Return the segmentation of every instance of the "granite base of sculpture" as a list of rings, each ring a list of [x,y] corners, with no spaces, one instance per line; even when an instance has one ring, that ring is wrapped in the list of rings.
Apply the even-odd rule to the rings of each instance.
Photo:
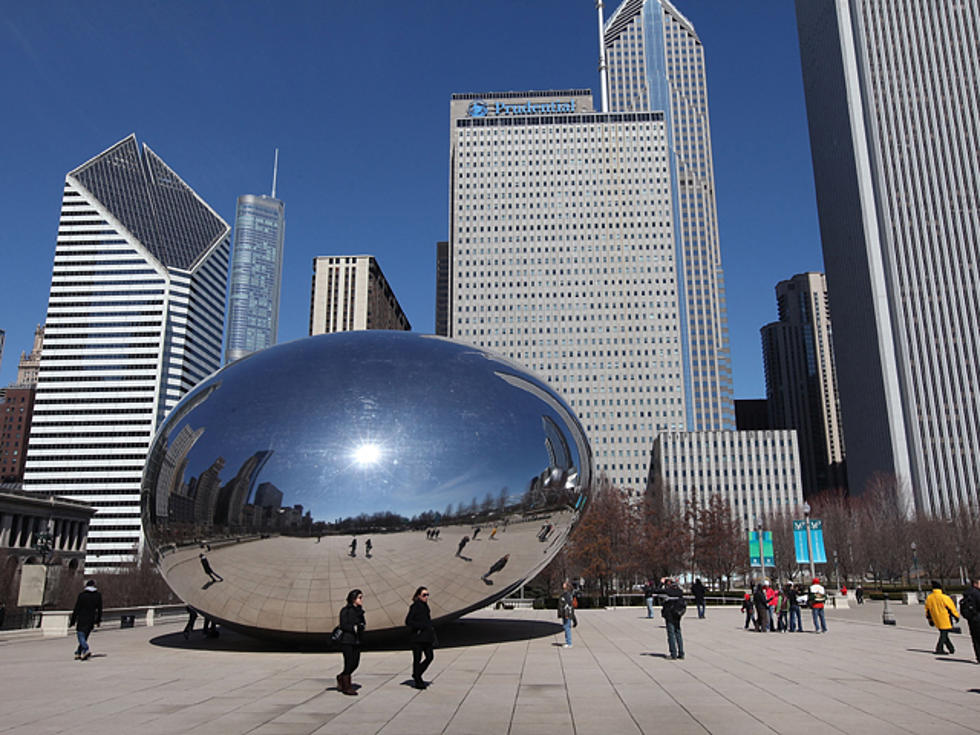
[[[445,621],[495,602],[540,572],[560,549],[585,508],[593,480],[592,452],[580,423],[565,402],[541,380],[502,357],[445,339],[402,332],[362,331],[305,338],[254,353],[219,370],[194,388],[170,413],[153,442],[144,472],[141,502],[143,527],[150,551],[167,583],[182,600],[219,622],[254,635],[313,640],[329,636],[350,588],[362,589],[369,628],[374,632],[400,628],[416,586],[428,586],[433,620]]]

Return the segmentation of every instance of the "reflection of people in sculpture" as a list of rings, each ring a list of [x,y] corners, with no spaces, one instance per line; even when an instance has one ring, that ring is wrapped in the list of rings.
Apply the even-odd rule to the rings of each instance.
[[[474,541],[476,540],[480,529],[479,527],[475,527],[473,531],[473,533],[472,537]]]
[[[428,604],[429,590],[424,587],[419,587],[413,596],[413,600],[404,623],[410,628],[410,644],[412,649],[413,669],[413,682],[416,689],[425,689],[428,685],[421,677],[433,660],[433,646],[436,642],[436,636],[434,628],[431,622],[431,616]]]
[[[353,538],[350,544],[349,557],[356,557],[357,539]]]
[[[491,585],[493,584],[492,580],[489,580],[488,577],[493,574],[502,570],[506,565],[509,559],[509,554],[505,554],[504,556],[497,560],[481,578],[486,584]]]
[[[369,559],[371,556],[371,552],[373,547],[370,538],[365,543],[365,556]]]
[[[199,554],[199,558],[204,571],[214,583],[223,581],[223,578],[214,571],[211,566],[209,561],[203,552]]]
[[[360,635],[365,630],[366,624],[363,608],[363,593],[357,588],[348,593],[346,606],[341,610],[339,618],[339,626],[343,634],[339,642],[343,654],[344,666],[342,673],[336,676],[338,688],[343,694],[356,696],[357,692],[351,680],[352,674],[359,665],[360,653]]]
[[[456,554],[457,557],[461,556],[461,552],[462,552],[464,548],[470,540],[469,536],[465,536],[460,540]]]
[[[495,540],[495,538],[498,528],[496,525],[491,532],[490,536],[489,537],[490,540]]]

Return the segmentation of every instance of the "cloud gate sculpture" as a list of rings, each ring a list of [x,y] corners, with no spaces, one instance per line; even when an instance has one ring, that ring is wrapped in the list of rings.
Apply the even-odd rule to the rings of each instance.
[[[537,574],[560,549],[587,505],[593,479],[592,452],[578,419],[554,390],[519,366],[489,352],[438,337],[402,332],[364,331],[309,337],[254,353],[217,371],[192,390],[170,413],[153,441],[144,472],[141,501],[142,521],[149,549],[168,584],[182,600],[222,623],[253,635],[320,640],[331,632],[349,589],[362,588],[370,631],[399,629],[416,586],[428,586],[433,620],[449,620],[494,602]]]

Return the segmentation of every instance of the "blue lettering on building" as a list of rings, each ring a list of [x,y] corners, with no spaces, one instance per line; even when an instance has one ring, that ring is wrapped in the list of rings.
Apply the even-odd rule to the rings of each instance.
[[[470,103],[467,113],[469,117],[483,118],[491,114],[495,116],[543,114],[569,114],[575,112],[575,99],[566,102],[558,101],[539,103],[526,102],[522,104],[510,104],[502,102],[495,102],[492,107],[482,100],[476,100]]]

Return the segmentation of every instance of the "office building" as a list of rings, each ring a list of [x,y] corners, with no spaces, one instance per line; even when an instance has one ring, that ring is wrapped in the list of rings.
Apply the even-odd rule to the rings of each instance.
[[[766,399],[735,399],[734,404],[737,430],[741,431],[748,430],[765,430],[773,428],[770,424],[769,420],[768,403]]]
[[[0,366],[2,366],[2,362],[6,337],[4,329],[0,329]]]
[[[608,72],[609,106],[610,111],[663,111],[667,141],[670,199],[677,256],[679,316],[689,430],[735,429],[735,422],[725,292],[719,240],[710,125],[703,46],[692,24],[667,0],[624,0],[605,23],[604,42]]]
[[[228,225],[145,144],[141,148],[133,134],[66,174],[24,481],[24,490],[86,501],[98,509],[90,528],[86,567],[104,569],[131,562],[141,542],[140,511],[141,475],[151,439],[163,418],[189,389],[220,366],[230,243]]]
[[[442,336],[449,336],[449,304],[448,300],[450,271],[449,242],[440,240],[437,244],[436,267],[436,287],[435,334]]]
[[[917,0],[797,0],[796,8],[819,220],[830,299],[850,493],[861,493],[876,472],[898,478],[905,509],[939,517],[977,511],[980,498],[980,345],[977,258],[980,247],[977,206],[980,196],[978,125],[980,74],[975,43],[980,34],[980,10],[976,1],[928,3]]]
[[[225,361],[229,362],[276,343],[281,289],[285,224],[284,205],[276,196],[276,187],[278,150],[273,179],[272,195],[242,195],[237,202],[228,305],[228,330]]]
[[[36,325],[32,348],[30,352],[23,352],[22,350],[18,365],[17,386],[33,386],[37,384],[44,333],[44,327],[41,325]]]
[[[746,529],[754,526],[757,520],[770,515],[797,512],[803,500],[796,432],[791,430],[757,431],[666,432],[658,436],[652,450],[650,484],[663,488],[666,501],[682,510],[688,501],[705,505],[712,494],[718,494],[730,504],[734,516]]]
[[[776,287],[779,320],[761,328],[769,420],[772,428],[797,430],[804,494],[808,496],[822,490],[847,487],[844,469],[844,450],[826,282],[823,273],[808,272],[778,283]]]
[[[505,355],[539,374],[572,406],[588,431],[597,466],[618,488],[642,490],[648,474],[650,448],[659,431],[686,429],[687,417],[667,141],[663,112],[594,113],[589,89],[452,95],[451,104],[451,158],[449,336]]]
[[[0,483],[21,483],[23,479],[24,465],[35,399],[35,387],[28,385],[12,385],[0,391]]]
[[[320,256],[313,259],[313,279],[309,335],[368,329],[395,330],[410,330],[411,326],[375,258],[368,255],[353,256]]]

